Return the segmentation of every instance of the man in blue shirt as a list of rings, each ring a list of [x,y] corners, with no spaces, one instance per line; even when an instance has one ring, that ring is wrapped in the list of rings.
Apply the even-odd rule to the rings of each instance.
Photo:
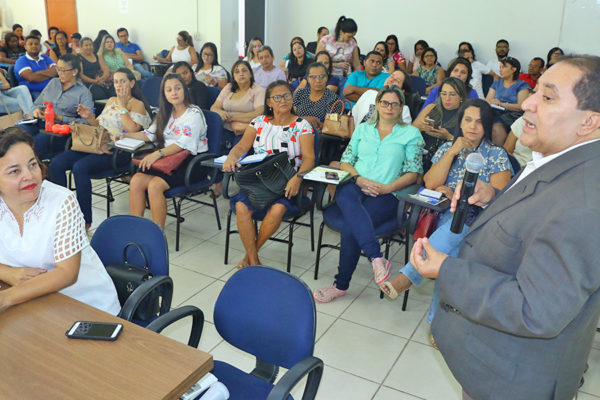
[[[35,100],[51,79],[57,76],[57,72],[56,65],[52,59],[46,55],[40,54],[41,46],[39,38],[31,35],[26,38],[25,44],[26,54],[17,59],[14,69],[19,85],[27,86],[33,99]]]
[[[343,94],[345,98],[351,101],[353,106],[363,93],[370,89],[381,89],[389,75],[388,73],[383,73],[383,57],[378,51],[370,51],[364,61],[365,71],[354,71],[347,79],[346,84],[343,90]]]
[[[135,70],[141,73],[142,79],[145,79],[152,76],[152,73],[145,68],[142,63],[144,60],[144,56],[142,52],[140,47],[136,44],[129,41],[129,35],[127,29],[122,27],[117,30],[117,35],[119,40],[116,44],[116,48],[119,48],[127,57],[131,59]]]

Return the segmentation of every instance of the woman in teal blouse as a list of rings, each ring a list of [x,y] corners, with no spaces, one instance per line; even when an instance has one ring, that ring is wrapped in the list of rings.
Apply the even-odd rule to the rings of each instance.
[[[379,283],[385,281],[389,275],[389,262],[383,258],[375,232],[375,227],[396,216],[398,201],[395,196],[397,191],[416,182],[418,175],[422,173],[422,150],[425,142],[417,128],[402,123],[402,110],[405,100],[403,93],[398,86],[384,86],[376,98],[376,110],[371,120],[358,126],[355,130],[341,160],[341,169],[349,172],[352,176],[352,182],[338,187],[335,196],[336,204],[339,208],[346,223],[341,233],[339,268],[333,285],[314,291],[314,298],[320,302],[328,302],[345,294],[359,259],[362,250],[372,263],[375,281]]]

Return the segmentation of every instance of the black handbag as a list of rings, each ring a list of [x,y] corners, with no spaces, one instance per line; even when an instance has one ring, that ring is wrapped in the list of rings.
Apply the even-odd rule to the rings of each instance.
[[[257,209],[264,209],[280,198],[285,194],[285,188],[289,180],[296,174],[296,170],[292,167],[288,159],[288,153],[284,151],[268,157],[258,164],[250,164],[243,167],[234,173],[235,180],[240,188],[246,192],[253,207]]]
[[[123,251],[123,262],[108,265],[106,269],[115,286],[120,304],[123,305],[136,288],[154,276],[150,273],[146,256],[141,247],[136,242],[130,242],[125,247]],[[134,315],[134,319],[145,320],[150,319],[158,313],[160,292],[156,290],[144,299],[140,304]],[[129,263],[127,257],[127,251],[130,246],[135,247],[141,255],[145,266],[141,267]]]

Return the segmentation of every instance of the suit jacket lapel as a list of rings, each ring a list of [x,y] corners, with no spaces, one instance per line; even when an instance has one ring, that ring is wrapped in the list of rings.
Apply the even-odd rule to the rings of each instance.
[[[516,175],[496,197],[496,198],[478,218],[473,223],[470,229],[469,234],[499,213],[534,193],[537,185],[541,182],[551,182],[559,175],[564,173],[570,169],[590,159],[600,155],[600,142],[594,143],[582,146],[568,152],[551,161],[534,171],[513,187],[511,187],[522,172]]]

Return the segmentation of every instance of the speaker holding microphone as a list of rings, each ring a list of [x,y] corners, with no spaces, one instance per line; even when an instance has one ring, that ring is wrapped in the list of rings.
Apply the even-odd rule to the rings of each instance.
[[[468,198],[473,195],[478,176],[484,165],[485,161],[482,155],[477,152],[475,152],[468,155],[465,162],[465,174],[464,176],[459,199],[450,228],[451,232],[458,234],[462,232],[469,207]]]

